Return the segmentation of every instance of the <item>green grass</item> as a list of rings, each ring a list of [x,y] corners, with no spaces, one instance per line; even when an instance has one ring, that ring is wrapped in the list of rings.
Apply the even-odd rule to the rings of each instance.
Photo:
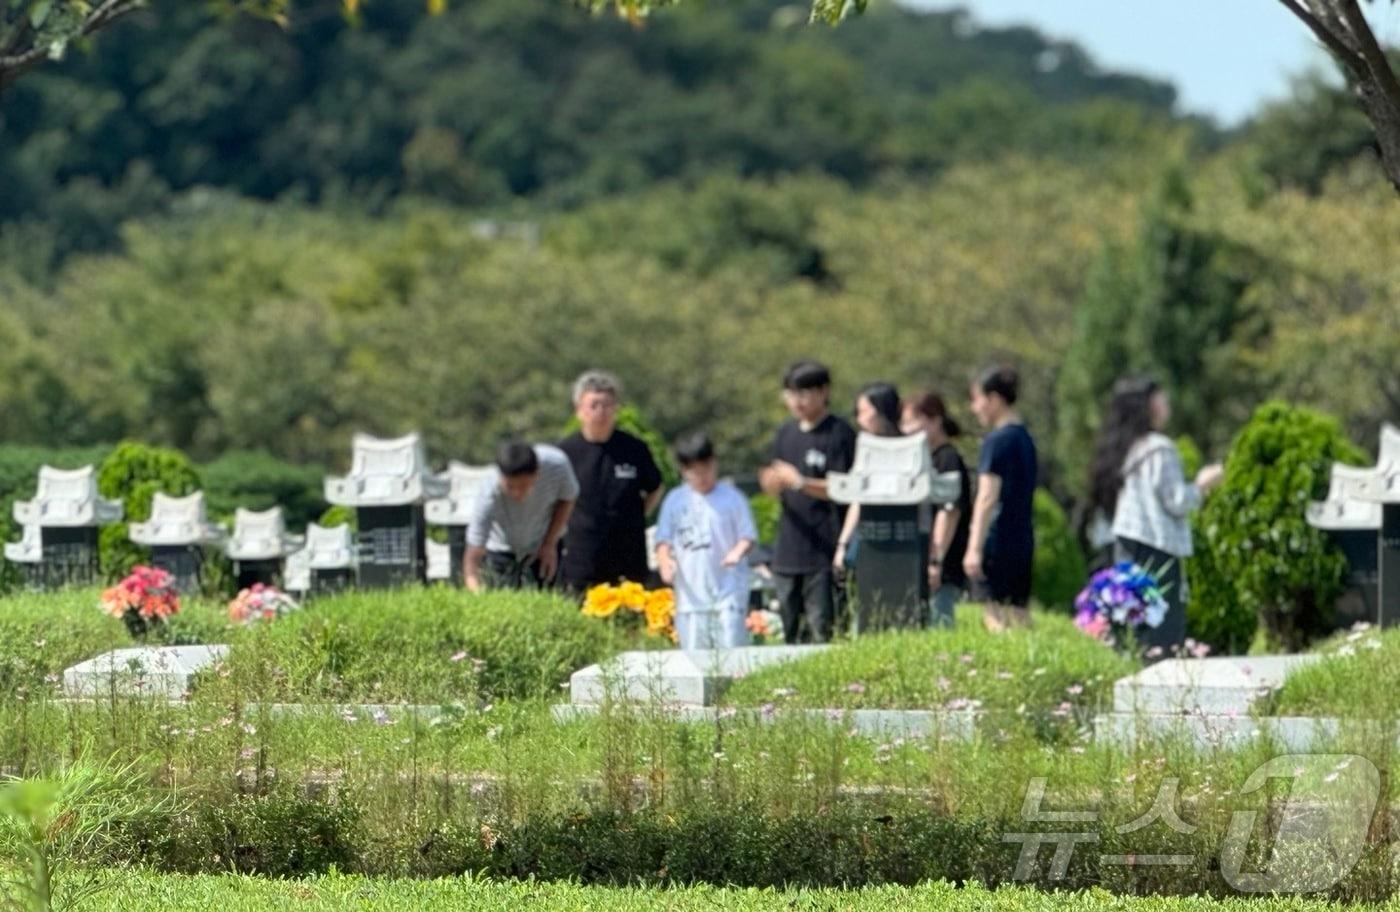
[[[740,705],[774,704],[815,708],[981,709],[1000,714],[1068,714],[1096,706],[1111,693],[1113,681],[1136,670],[1135,664],[1078,630],[1071,621],[1057,614],[1035,613],[1032,627],[993,634],[982,628],[980,606],[960,606],[953,629],[867,635],[828,651],[792,662],[764,668],[733,684],[726,698]]]
[[[266,666],[282,683],[279,699],[438,703],[480,696],[489,700],[554,696],[572,672],[640,642],[607,623],[583,616],[575,602],[549,594],[501,592],[473,595],[443,586],[397,592],[355,593],[315,602],[280,621],[239,632],[229,662],[234,668]]]
[[[316,600],[277,622],[231,628],[224,603],[187,599],[164,633],[150,642],[232,644],[229,666],[258,680],[260,699],[282,701],[437,702],[554,696],[572,672],[623,649],[647,645],[635,635],[581,614],[575,603],[549,594],[496,592],[476,596],[442,586],[389,592],[357,593]],[[71,665],[113,648],[134,645],[123,624],[98,609],[98,589],[14,596],[0,600],[0,685],[34,687]]]
[[[1348,907],[1320,900],[1292,897],[1209,899],[1116,896],[1100,890],[1052,893],[1017,887],[990,890],[975,884],[959,887],[941,881],[914,887],[878,887],[855,890],[769,890],[699,887],[668,889],[590,887],[522,881],[504,882],[464,878],[422,881],[369,879],[337,875],[301,880],[266,880],[229,876],[192,877],[116,874],[108,890],[85,902],[80,909],[125,912],[206,912],[213,907],[223,912],[268,912],[292,909],[308,911],[356,909],[365,912],[412,910],[466,912],[516,912],[520,909],[613,912],[728,910],[736,912],[781,912],[933,910],[944,912],[1042,912],[1061,909],[1092,912],[1320,912]],[[1394,903],[1383,906],[1356,906],[1352,908],[1396,908]]]
[[[1256,707],[1256,713],[1275,715],[1305,715],[1356,719],[1395,720],[1400,714],[1400,630],[1378,631],[1373,628],[1335,635],[1317,648],[1323,657],[1314,663],[1290,673],[1272,699]]]

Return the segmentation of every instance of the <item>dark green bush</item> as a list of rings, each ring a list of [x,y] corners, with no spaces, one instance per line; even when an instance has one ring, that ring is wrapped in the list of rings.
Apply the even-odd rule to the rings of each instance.
[[[290,528],[299,529],[316,520],[326,508],[323,496],[324,469],[285,462],[264,452],[231,452],[199,467],[210,514],[222,519],[231,517],[237,507],[259,510],[281,505],[286,523]]]
[[[1366,455],[1346,438],[1335,420],[1316,411],[1272,401],[1260,407],[1232,444],[1226,464],[1225,480],[1197,516],[1194,526],[1197,557],[1187,564],[1192,587],[1191,623],[1202,636],[1237,649],[1255,617],[1276,645],[1296,650],[1331,629],[1333,604],[1343,587],[1345,560],[1325,534],[1306,524],[1306,503],[1326,496],[1332,463],[1364,464]]]
[[[355,867],[359,859],[359,814],[352,805],[317,801],[294,795],[272,794],[237,797],[227,803],[200,804],[173,814],[149,815],[124,836],[133,860],[149,863],[161,871],[188,873],[220,871],[276,877],[296,877]]]
[[[1050,492],[1042,488],[1036,490],[1033,501],[1035,542],[1032,588],[1033,597],[1048,609],[1067,611],[1072,609],[1074,599],[1087,580],[1087,566],[1085,558],[1066,514]]]
[[[121,578],[135,565],[149,560],[149,550],[134,544],[128,538],[128,523],[149,519],[153,497],[159,491],[174,496],[183,496],[201,488],[200,477],[189,459],[177,450],[150,446],[128,440],[118,445],[102,463],[98,475],[99,490],[104,497],[119,499],[124,503],[124,521],[101,529],[99,559],[104,575],[113,580]]]

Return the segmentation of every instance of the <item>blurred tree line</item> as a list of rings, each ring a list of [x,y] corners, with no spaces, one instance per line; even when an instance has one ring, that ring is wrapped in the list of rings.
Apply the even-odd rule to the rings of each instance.
[[[259,450],[299,464],[336,466],[348,457],[350,432],[425,430],[436,457],[484,460],[503,434],[552,437],[568,414],[568,383],[579,370],[601,364],[621,373],[634,403],[665,438],[706,426],[734,472],[753,467],[782,413],[777,377],[794,357],[816,355],[836,368],[838,412],[866,380],[942,389],[962,413],[967,375],[994,356],[1014,359],[1025,372],[1025,410],[1046,455],[1046,482],[1063,503],[1075,499],[1104,391],[1122,371],[1153,371],[1177,391],[1179,429],[1216,457],[1255,405],[1276,394],[1334,412],[1355,440],[1372,441],[1378,421],[1400,414],[1400,266],[1393,255],[1400,219],[1374,161],[1370,131],[1339,89],[1318,76],[1301,77],[1293,95],[1234,132],[1176,114],[1169,85],[1101,70],[1079,49],[1025,29],[979,30],[964,13],[913,13],[885,3],[833,30],[800,28],[808,8],[767,1],[683,7],[635,28],[611,18],[593,19],[554,0],[483,0],[425,20],[421,0],[375,0],[349,28],[337,0],[308,4],[287,30],[257,19],[212,20],[201,5],[158,0],[113,28],[95,53],[30,73],[0,100],[0,441],[80,448],[130,438],[177,447],[203,463],[231,450]]]
[[[862,185],[888,173],[932,174],[951,164],[1019,150],[1062,160],[1094,156],[1107,147],[1150,149],[1167,132],[1188,128],[1208,142],[1214,131],[1173,118],[1174,90],[1162,82],[1100,71],[1081,50],[1026,29],[980,30],[961,12],[915,13],[887,4],[837,30],[807,28],[804,7],[768,0],[680,7],[637,28],[612,16],[594,17],[559,0],[477,0],[425,18],[422,0],[378,0],[363,5],[351,24],[340,0],[299,2],[285,27],[263,18],[215,15],[213,5],[182,0],[154,0],[110,27],[94,50],[30,73],[0,99],[0,224],[10,225],[11,244],[41,262],[114,245],[123,220],[169,211],[183,192],[208,186],[250,198],[345,204],[375,214],[407,195],[460,206],[507,208],[520,201],[563,207],[646,187],[658,181],[712,175],[769,176],[811,169]]]

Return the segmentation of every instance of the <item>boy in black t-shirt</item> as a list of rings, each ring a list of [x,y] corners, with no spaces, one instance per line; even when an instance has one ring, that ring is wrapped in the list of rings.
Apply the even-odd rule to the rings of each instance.
[[[814,361],[800,361],[790,368],[784,378],[784,398],[793,417],[779,428],[771,449],[771,462],[759,472],[760,485],[766,493],[781,498],[782,508],[771,567],[779,599],[786,641],[793,644],[803,640],[823,643],[831,637],[834,620],[832,565],[844,511],[827,497],[826,478],[828,472],[847,472],[853,464],[856,436],[849,424],[829,413],[830,374],[826,367]]]
[[[1033,498],[1038,472],[1036,448],[1015,407],[1018,391],[1018,377],[1013,367],[999,366],[986,370],[971,385],[971,407],[979,422],[992,430],[983,440],[979,456],[977,492],[964,567],[977,601],[1023,609],[1029,604],[1034,551]],[[995,610],[986,617],[989,626],[998,627],[1003,623]],[[1016,619],[1024,621],[1027,617],[1022,610]]]

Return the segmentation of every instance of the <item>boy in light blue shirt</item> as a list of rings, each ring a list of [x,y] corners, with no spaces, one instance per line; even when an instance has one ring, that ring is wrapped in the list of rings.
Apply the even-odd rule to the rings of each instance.
[[[682,649],[715,649],[749,645],[752,639],[745,625],[749,588],[749,572],[746,559],[758,536],[746,497],[730,483],[718,481],[718,465],[710,438],[701,432],[682,439],[675,449],[685,484],[669,492],[662,505],[656,536],[659,570],[664,582],[674,587],[676,598],[676,627]]]

